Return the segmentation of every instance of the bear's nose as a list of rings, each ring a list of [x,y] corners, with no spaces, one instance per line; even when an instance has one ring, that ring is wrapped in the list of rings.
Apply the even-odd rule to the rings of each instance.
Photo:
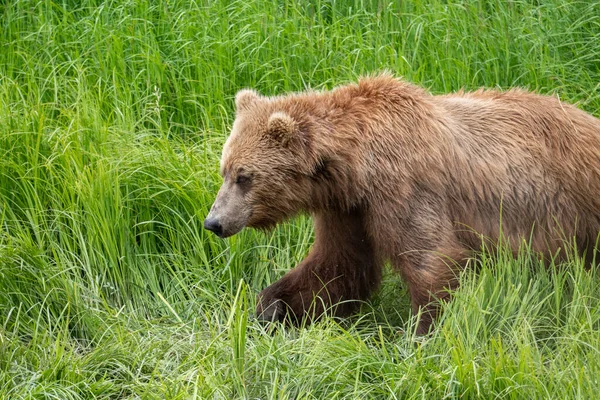
[[[216,218],[210,218],[210,217],[205,219],[204,224],[204,228],[214,233],[218,236],[221,236],[223,232],[222,226]]]

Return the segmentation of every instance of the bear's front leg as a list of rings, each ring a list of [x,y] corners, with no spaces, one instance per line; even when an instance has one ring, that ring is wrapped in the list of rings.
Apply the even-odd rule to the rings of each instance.
[[[256,318],[266,321],[283,321],[287,319],[297,325],[303,321],[312,322],[324,313],[341,317],[350,314],[359,306],[358,300],[366,300],[378,286],[381,280],[381,263],[377,258],[370,240],[366,234],[362,214],[357,210],[350,212],[332,212],[313,215],[315,230],[315,242],[308,256],[297,266],[276,282],[262,291],[258,297]]]

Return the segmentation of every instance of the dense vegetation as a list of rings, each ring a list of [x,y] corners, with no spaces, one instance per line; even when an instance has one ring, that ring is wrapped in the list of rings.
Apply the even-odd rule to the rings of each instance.
[[[600,392],[600,279],[598,269],[585,270],[577,258],[547,271],[525,247],[517,258],[503,253],[478,257],[478,273],[465,274],[455,301],[446,307],[443,325],[429,338],[414,338],[407,293],[399,278],[389,272],[377,297],[364,305],[359,315],[342,321],[327,320],[307,328],[270,330],[247,318],[254,308],[255,294],[301,260],[311,246],[311,219],[302,216],[267,234],[249,230],[223,241],[205,232],[201,225],[221,181],[217,173],[221,147],[233,120],[233,97],[238,89],[251,86],[266,94],[333,86],[355,80],[361,74],[386,69],[439,93],[465,88],[518,86],[561,97],[600,117],[600,1],[455,1],[193,1],[19,0],[0,2],[0,398],[111,399],[259,398],[264,399],[447,398],[595,398]]]

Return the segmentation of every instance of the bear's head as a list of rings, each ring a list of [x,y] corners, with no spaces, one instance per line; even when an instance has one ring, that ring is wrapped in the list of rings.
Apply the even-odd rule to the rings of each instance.
[[[270,228],[277,223],[298,213],[310,209],[316,193],[317,177],[323,168],[323,162],[311,144],[311,137],[320,124],[302,102],[295,98],[291,101],[279,97],[272,98],[264,97],[251,90],[241,90],[236,97],[236,116],[231,133],[224,146],[221,160],[220,173],[224,180],[213,205],[204,223],[205,228],[222,237],[231,236],[247,226],[257,228]]]

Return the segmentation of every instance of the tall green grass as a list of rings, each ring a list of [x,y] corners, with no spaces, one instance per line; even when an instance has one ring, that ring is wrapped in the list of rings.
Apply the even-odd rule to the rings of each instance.
[[[306,255],[313,237],[309,218],[301,217],[266,234],[248,230],[224,242],[202,230],[202,223],[220,183],[217,171],[221,147],[233,120],[233,95],[242,87],[254,87],[266,94],[334,86],[385,68],[438,94],[463,88],[520,86],[561,97],[600,117],[600,2],[554,0],[543,2],[509,1],[465,2],[301,1],[54,1],[3,1],[0,15],[0,398],[113,399],[263,398],[267,399],[416,398],[595,398],[600,391],[600,283],[597,269],[585,270],[577,259],[547,271],[526,248],[517,258],[501,253],[477,258],[478,272],[466,274],[453,302],[445,307],[443,323],[430,338],[415,338],[405,289],[398,277],[388,272],[383,287],[357,316],[341,321],[327,320],[305,329],[265,328],[250,319],[257,291],[279,278]]]

